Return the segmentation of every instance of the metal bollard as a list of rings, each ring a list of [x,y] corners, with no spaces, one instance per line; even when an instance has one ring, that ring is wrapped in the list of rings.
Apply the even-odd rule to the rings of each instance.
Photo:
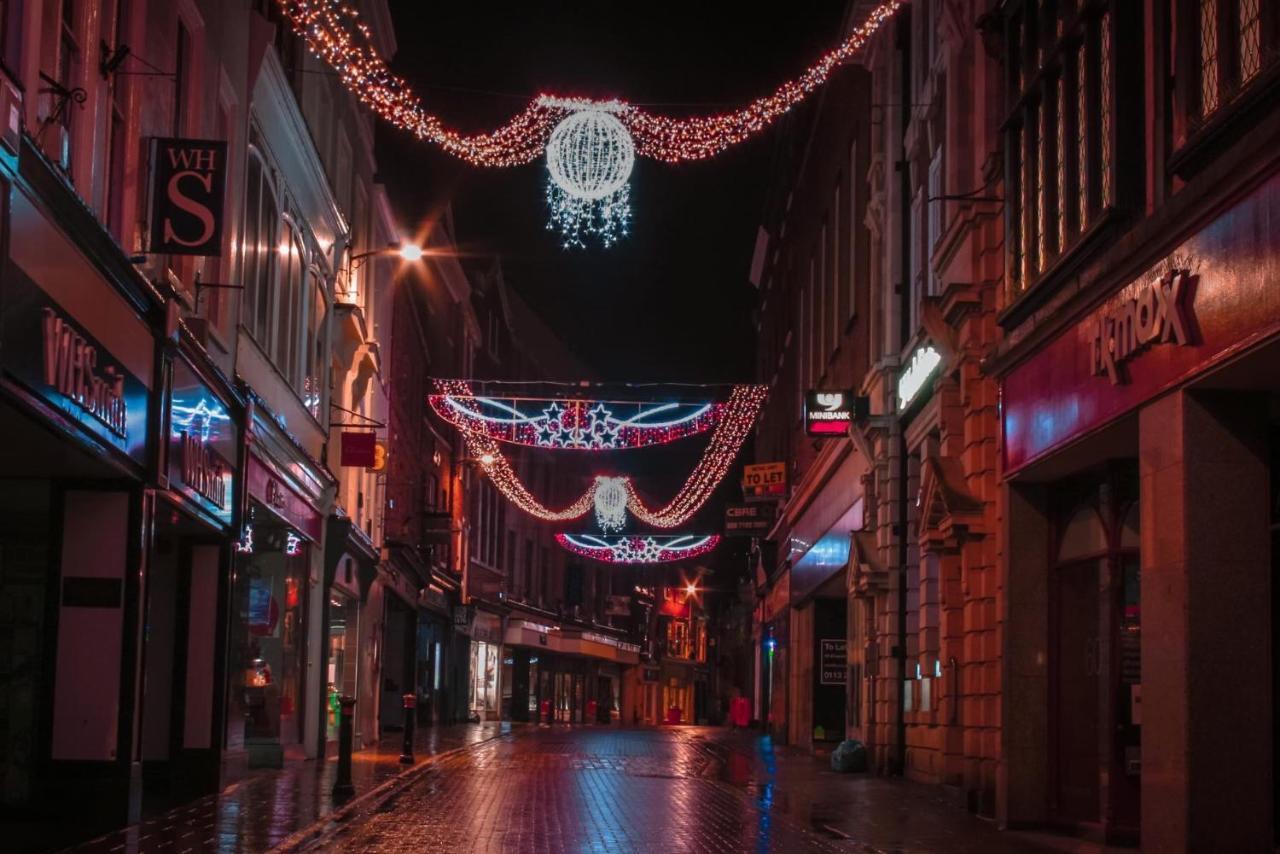
[[[413,753],[413,746],[415,719],[416,699],[415,693],[405,693],[403,697],[404,721],[403,738],[403,750],[399,760],[401,764],[413,764],[415,760]]]
[[[341,696],[339,700],[340,708],[338,770],[332,793],[335,799],[347,798],[355,793],[351,775],[352,769],[353,727],[355,698],[350,696]]]

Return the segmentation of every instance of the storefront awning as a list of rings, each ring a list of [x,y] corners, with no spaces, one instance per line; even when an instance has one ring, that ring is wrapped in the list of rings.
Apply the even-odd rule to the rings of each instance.
[[[629,665],[639,663],[639,646],[596,632],[563,629],[558,626],[517,619],[509,622],[504,637],[505,644],[509,646],[521,646],[540,649],[561,654],[587,657]]]

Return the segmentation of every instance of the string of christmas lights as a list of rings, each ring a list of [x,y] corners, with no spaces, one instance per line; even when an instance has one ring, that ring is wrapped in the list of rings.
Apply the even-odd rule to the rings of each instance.
[[[636,154],[671,163],[706,159],[762,131],[824,83],[836,67],[863,47],[874,32],[899,9],[902,0],[885,0],[835,48],[822,56],[800,75],[735,111],[714,115],[675,117],[648,112],[618,101],[603,102],[541,94],[504,125],[488,133],[465,135],[445,128],[441,120],[424,109],[420,99],[404,79],[392,73],[372,43],[370,31],[348,0],[278,0],[285,16],[316,55],[338,72],[343,83],[364,103],[388,121],[474,165],[505,167],[531,162],[543,154],[553,128],[570,114],[604,110],[616,116],[634,138]]]
[[[608,563],[621,564],[648,564],[678,561],[704,554],[714,549],[722,538],[717,535],[640,535],[603,536],[584,534],[575,535],[562,533],[555,536],[557,541],[564,549],[581,556]]]
[[[654,527],[671,528],[682,524],[701,508],[732,465],[751,430],[767,394],[767,387],[758,385],[735,386],[726,405],[727,413],[717,424],[704,454],[679,491],[667,505],[656,511],[650,511],[635,492],[629,480],[627,484],[631,492],[627,507],[638,519]]]
[[[560,521],[579,518],[595,508],[603,528],[617,530],[624,521],[618,518],[617,489],[626,490],[625,509],[647,524],[668,529],[683,524],[705,504],[734,461],[751,429],[767,394],[767,387],[758,385],[734,386],[725,408],[725,413],[716,424],[703,455],[681,488],[669,503],[656,511],[650,510],[636,492],[630,478],[597,477],[584,494],[563,509],[553,510],[537,500],[523,483],[503,453],[500,442],[486,431],[460,424],[469,457],[480,461],[495,488],[523,512],[546,521]],[[462,399],[474,397],[467,382],[460,380],[436,380],[437,393]]]
[[[467,397],[438,393],[429,396],[429,403],[440,417],[456,426],[485,433],[503,442],[552,449],[603,451],[643,447],[671,442],[710,430],[727,411],[726,404],[705,402],[697,403],[671,402],[666,403],[628,402],[576,399],[499,397],[486,396]]]

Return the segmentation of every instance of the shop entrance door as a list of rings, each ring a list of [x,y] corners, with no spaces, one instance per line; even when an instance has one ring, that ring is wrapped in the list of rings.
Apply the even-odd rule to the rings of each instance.
[[[1099,561],[1093,560],[1058,568],[1055,580],[1054,658],[1055,734],[1053,747],[1056,772],[1056,810],[1058,820],[1073,822],[1098,822],[1100,801],[1098,693],[1100,657],[1098,599]]]
[[[1058,562],[1050,577],[1050,704],[1051,812],[1054,819],[1067,827],[1095,826],[1109,842],[1137,842],[1140,808],[1141,736],[1141,641],[1139,535],[1139,507],[1133,497],[1137,485],[1119,468],[1106,489],[1087,488],[1059,531]]]

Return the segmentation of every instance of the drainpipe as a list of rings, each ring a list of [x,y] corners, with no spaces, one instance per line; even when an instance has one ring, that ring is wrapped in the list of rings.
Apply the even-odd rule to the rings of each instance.
[[[900,59],[901,89],[898,172],[900,187],[900,259],[903,282],[900,294],[900,346],[905,346],[913,331],[910,327],[911,305],[911,249],[910,168],[905,149],[905,138],[910,117],[911,92],[910,37],[910,9],[898,16],[896,35]],[[903,425],[900,418],[898,422],[899,486],[897,522],[898,562],[898,609],[897,686],[898,712],[896,720],[896,774],[904,774],[906,765],[905,689],[907,674],[907,620],[906,595],[908,544],[908,469],[907,446]]]

